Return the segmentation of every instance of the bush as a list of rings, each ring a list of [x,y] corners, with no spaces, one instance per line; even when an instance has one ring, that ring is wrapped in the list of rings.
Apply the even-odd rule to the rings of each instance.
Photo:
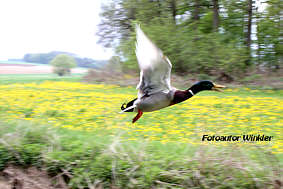
[[[241,82],[251,82],[256,81],[262,78],[261,75],[257,74],[254,74],[243,78],[242,80],[241,78]]]
[[[199,80],[213,80],[212,77],[206,74],[199,74],[198,77]]]
[[[74,58],[68,55],[64,54],[60,54],[56,56],[50,63],[54,68],[53,71],[60,76],[66,75],[71,73],[71,68],[77,67],[76,66],[76,62]]]

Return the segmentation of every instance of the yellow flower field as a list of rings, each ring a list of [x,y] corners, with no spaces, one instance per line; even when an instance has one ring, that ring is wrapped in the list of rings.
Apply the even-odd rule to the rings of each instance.
[[[0,113],[1,119],[6,121],[18,119],[25,119],[40,124],[52,125],[58,127],[75,130],[84,130],[101,135],[119,136],[122,140],[132,140],[159,141],[163,143],[172,142],[177,142],[195,144],[232,145],[257,145],[265,147],[275,153],[283,153],[283,144],[282,133],[283,127],[282,118],[283,108],[282,106],[283,102],[282,98],[278,96],[258,95],[259,91],[247,89],[243,89],[247,93],[238,95],[238,89],[228,89],[223,93],[204,92],[194,97],[183,103],[158,111],[144,114],[143,116],[137,123],[133,124],[130,122],[136,113],[131,113],[119,114],[121,104],[135,98],[136,91],[131,87],[122,88],[117,86],[98,84],[87,84],[71,82],[45,82],[40,84],[31,83],[25,84],[20,84],[0,85]],[[271,141],[252,142],[202,141],[203,135],[215,136],[242,135],[259,135],[272,136]],[[272,94],[274,91],[265,91],[265,94]]]

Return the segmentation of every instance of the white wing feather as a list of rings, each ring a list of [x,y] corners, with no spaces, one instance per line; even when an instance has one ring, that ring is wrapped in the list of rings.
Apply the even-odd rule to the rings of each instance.
[[[157,92],[168,92],[172,89],[170,84],[170,80],[171,70],[172,66],[169,59],[163,55],[163,52],[154,44],[150,40],[144,33],[138,25],[136,27],[136,36],[137,40],[136,45],[136,55],[138,62],[140,70],[140,81],[138,85],[137,84],[137,89],[139,89],[138,97],[141,97],[145,95],[149,95],[153,94]]]

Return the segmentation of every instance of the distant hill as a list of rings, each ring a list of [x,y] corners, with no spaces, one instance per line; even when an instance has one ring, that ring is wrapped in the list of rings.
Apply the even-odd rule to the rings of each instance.
[[[55,51],[51,51],[53,52],[45,53],[29,53],[24,55],[23,59],[8,59],[11,61],[21,61],[34,63],[47,64],[56,56],[59,54],[66,54],[71,56],[74,57],[77,63],[78,67],[93,68],[100,68],[104,67],[107,63],[109,61],[105,60],[96,60],[89,58],[82,58],[75,54],[67,52]]]

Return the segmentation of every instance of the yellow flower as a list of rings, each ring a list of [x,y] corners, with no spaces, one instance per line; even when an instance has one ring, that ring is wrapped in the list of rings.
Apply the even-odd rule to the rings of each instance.
[[[143,139],[151,141],[159,141],[163,143],[174,142],[197,144],[227,145],[227,142],[205,142],[201,141],[203,135],[225,135],[262,134],[273,137],[272,141],[268,142],[258,142],[257,145],[269,146],[276,153],[283,153],[283,143],[279,140],[283,127],[282,121],[283,105],[282,98],[276,97],[264,97],[253,95],[253,97],[247,96],[230,96],[237,93],[238,89],[228,89],[225,97],[210,96],[207,94],[204,96],[198,95],[183,103],[154,112],[144,114],[142,118],[136,123],[132,125],[131,120],[135,115],[135,113],[118,114],[121,104],[130,100],[136,98],[136,94],[132,93],[133,89],[129,87],[122,88],[114,85],[94,84],[86,84],[75,82],[52,82],[48,81],[39,84],[33,83],[22,84],[0,85],[0,112],[1,120],[25,119],[36,123],[43,124],[49,123],[55,127],[61,127],[66,129],[81,130],[112,136],[118,135],[124,140],[136,140]],[[251,143],[243,143],[239,142],[234,145],[251,145]],[[254,92],[258,92],[247,88],[243,90],[247,90]]]

